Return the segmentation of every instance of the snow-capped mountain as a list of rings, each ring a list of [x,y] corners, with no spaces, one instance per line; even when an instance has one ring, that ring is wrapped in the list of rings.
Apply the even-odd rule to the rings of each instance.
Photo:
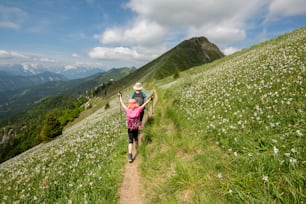
[[[105,69],[98,67],[91,67],[85,64],[75,65],[69,65],[53,67],[49,66],[47,67],[42,65],[26,63],[22,63],[24,64],[0,64],[0,71],[2,74],[6,74],[16,76],[31,76],[39,74],[46,72],[50,72],[61,75],[68,79],[73,79],[84,78],[97,73],[104,72],[105,72]]]

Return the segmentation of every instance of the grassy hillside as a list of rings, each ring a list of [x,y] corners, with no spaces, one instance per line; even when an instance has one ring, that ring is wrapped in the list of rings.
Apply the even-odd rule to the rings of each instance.
[[[66,130],[63,135],[55,140],[45,144],[40,145],[12,159],[0,164],[0,197],[2,202],[9,203],[17,202],[22,203],[83,203],[87,201],[90,203],[116,203],[117,197],[117,190],[121,180],[125,156],[125,144],[126,140],[125,135],[121,130],[124,123],[120,123],[120,119],[115,104],[111,103],[111,108],[106,111],[101,109],[74,126]]]
[[[159,100],[154,111],[154,118],[149,121],[144,129],[144,143],[141,147],[142,162],[143,192],[148,203],[300,203],[305,202],[305,134],[306,74],[305,65],[306,27],[270,41],[255,46],[217,61],[182,72],[179,79],[175,80],[171,77],[158,81],[151,88],[149,80],[146,84],[146,92],[153,88],[157,90]],[[103,107],[83,120],[67,129],[62,136],[52,142],[40,145],[12,159],[0,164],[0,199],[4,203],[118,203],[118,189],[121,183],[126,160],[127,138],[124,116],[120,114],[118,98],[114,96],[110,101],[110,108],[105,111]],[[132,87],[127,85],[123,93],[126,102]]]
[[[258,45],[249,49],[210,64],[195,68],[182,74],[181,79],[171,83],[163,81],[158,84],[159,100],[154,119],[146,130],[146,137],[147,145],[143,147],[143,159],[142,171],[145,178],[146,197],[150,203],[301,203],[306,200],[305,190],[305,170],[306,154],[305,150],[306,118],[306,71],[305,64],[306,28],[297,31]]]

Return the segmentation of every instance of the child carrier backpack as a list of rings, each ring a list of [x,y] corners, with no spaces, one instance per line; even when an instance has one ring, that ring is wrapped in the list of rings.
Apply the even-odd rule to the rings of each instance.
[[[145,97],[143,93],[143,92],[139,93],[133,93],[132,98],[136,100],[139,106],[141,106],[145,101],[145,99],[144,101]]]
[[[141,111],[137,108],[133,110],[128,109],[127,112],[126,118],[127,120],[127,125],[128,129],[135,130],[139,128],[140,124],[140,113]]]

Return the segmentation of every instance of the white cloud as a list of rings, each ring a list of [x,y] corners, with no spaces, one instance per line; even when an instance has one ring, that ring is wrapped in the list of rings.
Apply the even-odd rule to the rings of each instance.
[[[15,58],[24,58],[22,59],[28,58],[28,57],[20,53],[12,51],[0,50],[0,58],[6,59]]]
[[[137,21],[130,27],[122,28],[116,27],[108,29],[100,35],[100,42],[103,44],[132,45],[138,44],[145,45],[150,45],[158,43],[160,43],[162,38],[165,36],[165,29],[156,23],[147,21],[148,20],[139,20],[141,21]]]
[[[250,1],[246,4],[244,0],[234,0],[230,1],[226,0],[213,1],[193,0],[157,0],[153,1],[149,0],[131,0],[127,5],[130,9],[136,12],[141,17],[146,19],[150,19],[156,22],[161,25],[174,27],[175,26],[181,27],[196,26],[201,26],[209,22],[212,23],[218,23],[222,22],[226,19],[231,19],[235,16],[237,20],[242,20],[251,15],[260,7],[262,6],[262,3],[255,1]],[[240,15],[240,19],[236,17]]]
[[[267,5],[268,0],[263,0],[259,2],[255,0],[246,2],[243,0],[222,0],[218,1],[188,0],[132,0],[125,6],[136,13],[135,19],[130,19],[129,24],[121,27],[118,26],[106,29],[103,33],[94,36],[99,40],[102,45],[93,49],[88,53],[91,58],[103,60],[122,60],[153,59],[153,57],[162,54],[161,49],[156,49],[158,46],[163,47],[170,42],[175,44],[168,44],[168,50],[185,39],[197,36],[206,36],[211,42],[224,49],[234,43],[242,41],[247,37],[246,25],[248,20],[257,14],[262,12],[262,8]],[[154,51],[144,53],[139,51],[139,47],[145,48],[149,50],[153,49]]]
[[[306,4],[305,0],[289,0],[291,1],[283,0],[272,0],[272,1],[269,7],[269,16],[288,16],[301,15],[306,14]]]
[[[251,32],[253,38],[250,42],[254,43],[263,39],[270,34],[269,23],[273,20],[278,20],[285,16],[304,15],[306,12],[306,7],[305,0],[250,0],[246,2],[243,0],[220,0],[218,1],[208,0],[126,0],[125,8],[135,13],[131,14],[124,24],[115,24],[105,28],[112,19],[105,13],[99,14],[103,21],[103,15],[107,15],[107,24],[104,20],[96,29],[105,29],[93,36],[100,44],[85,48],[88,52],[86,57],[80,55],[76,53],[69,54],[71,61],[92,59],[106,66],[114,67],[118,65],[140,65],[146,63],[162,54],[178,44],[183,40],[193,37],[200,36],[205,36],[227,54],[234,52],[239,45],[247,43],[248,36]],[[33,14],[27,9],[28,14],[21,9],[14,7],[6,7],[0,5],[0,28],[11,29],[17,30],[24,26],[27,19],[28,26],[23,31],[30,32],[37,32],[44,30],[52,25],[47,15],[30,22]],[[52,65],[60,63],[58,59],[44,58],[38,55],[24,54],[0,50],[0,59],[4,59],[0,63],[4,61],[8,62],[48,64]],[[85,33],[80,34],[77,39],[88,40],[86,36],[91,36],[92,29],[88,29]],[[93,9],[96,4],[94,0],[85,0]],[[76,34],[72,31],[70,37],[75,39]],[[62,61],[67,59],[63,56]],[[75,51],[81,53],[82,51]]]
[[[73,53],[72,56],[72,57],[76,58],[80,57],[77,53]]]
[[[209,32],[208,29],[216,32],[220,38],[228,38],[229,31],[231,33],[242,35],[239,39],[243,39],[245,32],[245,22],[259,12],[261,8],[265,5],[267,0],[259,1],[249,1],[246,4],[244,0],[233,0],[229,2],[228,0],[213,1],[193,0],[157,0],[153,1],[149,0],[132,0],[127,6],[137,13],[139,18],[147,19],[151,22],[155,22],[163,28],[168,30],[173,29],[183,29],[189,32],[188,36],[189,38],[191,33],[195,33],[198,35],[204,35]],[[232,39],[236,42],[236,36]]]
[[[89,56],[92,58],[97,59],[101,59],[112,60],[119,59],[126,60],[133,59],[137,59],[140,55],[137,51],[126,47],[117,47],[113,48],[103,47],[95,47],[97,48],[93,48],[89,53]]]
[[[204,36],[208,38],[212,43],[217,43],[218,46],[221,46],[244,40],[246,37],[246,33],[244,29],[233,26],[227,25],[206,25],[200,28],[190,28],[188,31],[188,37],[199,36]]]
[[[225,55],[229,55],[234,53],[240,50],[240,49],[232,47],[228,47],[224,49],[223,52]]]
[[[102,60],[106,63],[111,61],[111,64],[113,64],[113,67],[128,66],[141,66],[159,56],[163,53],[167,51],[167,48],[163,46],[159,47],[151,47],[151,49],[146,48],[148,47],[144,47],[138,46],[140,47],[134,47],[130,48],[126,47],[96,47],[91,50],[88,54],[90,58],[98,60]]]
[[[9,7],[1,6],[0,4],[0,28],[3,27],[1,28],[19,29],[21,25],[22,21],[23,22],[27,15],[24,11],[18,8],[13,7]]]
[[[18,29],[19,27],[19,25],[15,23],[7,21],[4,21],[0,22],[0,29],[2,27],[3,28]]]
[[[38,57],[38,61],[42,62],[51,63],[55,63],[56,61],[56,60],[51,58],[45,57]]]
[[[206,36],[210,41],[218,46],[226,47],[231,44],[246,39],[246,31],[244,27],[247,20],[257,13],[260,8],[262,8],[266,1],[258,0],[251,1],[246,4],[244,0],[235,0],[228,3],[228,0],[218,1],[186,0],[153,0],[132,0],[125,6],[136,13],[136,17],[130,20],[128,24],[109,28],[100,34],[93,36],[99,40],[102,46],[91,49],[88,55],[93,59],[108,60],[124,60],[129,61],[133,60],[145,62],[145,60],[152,60],[179,43],[184,39],[199,36]]]

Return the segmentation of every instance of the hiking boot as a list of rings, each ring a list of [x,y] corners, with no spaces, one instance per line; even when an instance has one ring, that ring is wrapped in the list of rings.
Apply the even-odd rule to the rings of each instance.
[[[132,154],[128,154],[128,161],[131,162],[133,161],[133,157]]]

